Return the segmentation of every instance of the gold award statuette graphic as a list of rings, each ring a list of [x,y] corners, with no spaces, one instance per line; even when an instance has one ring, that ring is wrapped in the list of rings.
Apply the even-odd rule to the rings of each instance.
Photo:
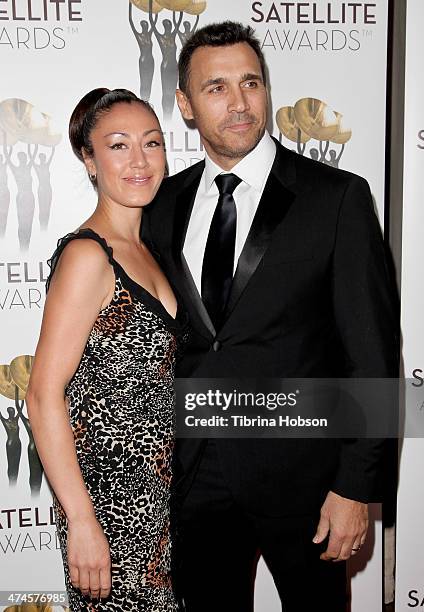
[[[302,98],[296,102],[294,106],[286,106],[279,109],[276,114],[276,122],[280,132],[280,142],[282,134],[289,140],[296,143],[298,154],[305,155],[306,146],[312,139],[316,140],[318,146],[309,147],[310,158],[338,168],[346,144],[350,139],[352,135],[351,129],[345,126],[342,114],[333,110],[324,102],[315,98]],[[330,147],[331,143],[341,146],[340,150]]]
[[[173,11],[183,11],[191,4],[191,0],[155,0],[164,8]]]
[[[295,115],[294,108],[290,106],[279,108],[276,115],[276,121],[280,131],[288,139],[294,142],[307,143],[312,137],[305,132],[304,132],[297,123]]]
[[[149,101],[152,91],[152,84],[156,70],[157,52],[162,56],[160,67],[160,75],[162,94],[162,105],[163,119],[167,122],[172,119],[175,103],[175,92],[178,82],[177,43],[182,47],[197,28],[200,15],[206,10],[207,2],[203,0],[129,0],[129,23],[139,49],[139,69],[140,87],[139,94],[141,99]],[[137,11],[133,11],[133,7],[142,12],[137,16]],[[154,39],[158,43],[154,49]],[[196,19],[192,20],[193,15]]]
[[[207,6],[207,2],[204,0],[191,0],[191,2],[183,11],[191,15],[199,15],[205,11]]]
[[[206,0],[130,0],[133,5],[144,12],[149,12],[158,13],[163,9],[167,9],[171,11],[178,12],[182,11],[192,15],[198,15],[205,11],[207,4]]]
[[[55,127],[50,116],[38,110],[30,103],[22,99],[13,98],[0,101],[0,239],[6,232],[11,196],[9,186],[9,180],[13,179],[16,186],[16,204],[18,223],[18,239],[21,250],[27,250],[30,243],[37,200],[40,229],[46,230],[49,222],[52,202],[52,193],[50,169],[55,149],[61,140],[61,135]],[[35,194],[34,177],[38,179],[38,188]]]
[[[160,12],[163,8],[157,1],[158,0],[131,0],[131,2],[134,6],[142,11],[149,13],[149,12],[156,13]],[[150,4],[150,9],[149,7]]]
[[[29,472],[29,482],[31,494],[36,496],[39,494],[42,482],[43,470],[36,448],[29,420],[23,411],[25,398],[33,362],[33,355],[20,355],[12,360],[9,365],[0,365],[0,395],[9,400],[6,412],[6,417],[0,409],[0,419],[6,433],[6,445],[7,473],[10,486],[15,486],[18,479],[22,452],[21,429],[21,422],[26,431],[28,440],[27,453]]]
[[[0,365],[0,394],[9,399],[14,400],[17,398],[19,400],[25,400],[25,392],[17,385],[13,379],[11,374],[11,370],[9,365]]]
[[[0,129],[4,132],[6,139],[6,144],[14,145],[19,140],[25,143],[49,146],[55,146],[61,141],[61,135],[55,131],[51,117],[44,113],[38,110],[31,104],[25,100],[12,98],[0,102]]]

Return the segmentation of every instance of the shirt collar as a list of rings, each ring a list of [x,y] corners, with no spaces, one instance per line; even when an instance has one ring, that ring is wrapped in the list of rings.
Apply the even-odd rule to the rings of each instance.
[[[276,145],[267,131],[265,131],[264,135],[254,149],[232,168],[231,173],[235,174],[244,182],[258,191],[261,192],[267,179],[275,158],[276,150]],[[205,183],[205,192],[209,191],[213,185],[216,177],[222,173],[227,173],[209,157],[206,152],[204,177]]]

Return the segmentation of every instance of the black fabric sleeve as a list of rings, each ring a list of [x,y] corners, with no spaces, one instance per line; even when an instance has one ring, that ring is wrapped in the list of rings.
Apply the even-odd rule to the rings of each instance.
[[[348,184],[340,207],[334,251],[332,296],[336,323],[345,355],[346,376],[358,378],[397,378],[399,373],[399,323],[396,291],[390,274],[379,222],[375,213],[368,183],[364,179],[354,176]],[[363,439],[343,439],[338,471],[332,487],[333,491],[345,497],[364,502],[378,501],[378,482],[381,472],[386,441],[382,439]],[[393,406],[387,406],[388,418],[392,417]]]

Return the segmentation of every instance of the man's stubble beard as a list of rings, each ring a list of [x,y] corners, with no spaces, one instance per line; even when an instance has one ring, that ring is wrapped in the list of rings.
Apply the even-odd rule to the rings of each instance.
[[[264,126],[257,129],[256,136],[251,143],[239,148],[231,147],[231,148],[222,142],[213,142],[208,140],[209,145],[216,155],[230,159],[241,159],[248,155],[252,151],[254,150],[262,138],[265,132],[266,127]]]

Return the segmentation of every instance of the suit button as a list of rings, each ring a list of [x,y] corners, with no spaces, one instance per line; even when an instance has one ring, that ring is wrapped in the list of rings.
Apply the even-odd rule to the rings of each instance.
[[[218,340],[215,340],[212,346],[213,350],[216,352],[218,352],[221,348],[222,345],[221,344]]]

